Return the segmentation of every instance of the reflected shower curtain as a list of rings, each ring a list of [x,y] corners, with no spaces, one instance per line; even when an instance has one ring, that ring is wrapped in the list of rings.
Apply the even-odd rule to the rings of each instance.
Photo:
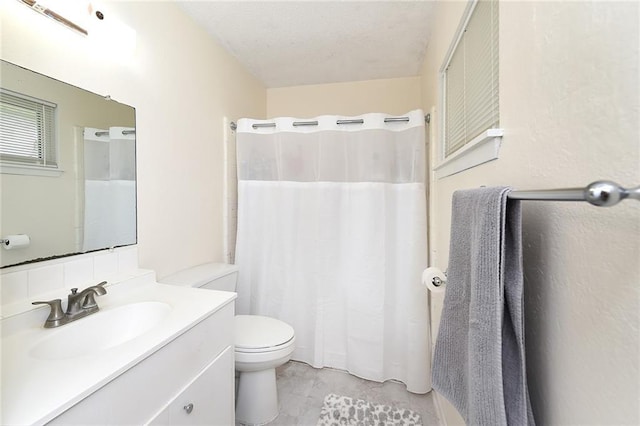
[[[427,265],[424,120],[422,110],[409,112],[406,122],[384,122],[385,114],[368,114],[354,118],[363,120],[362,124],[336,124],[336,116],[320,116],[317,125],[300,125],[291,118],[275,118],[276,127],[253,126],[267,122],[247,119],[239,120],[237,132],[238,188],[238,231],[236,258],[239,269],[237,313],[272,316],[293,325],[296,333],[296,348],[292,358],[317,367],[332,367],[346,370],[357,376],[376,381],[396,379],[405,383],[410,392],[425,393],[431,389],[429,312],[426,289],[421,283],[421,273]]]
[[[84,163],[84,219],[82,251],[87,251],[136,243],[136,192],[135,169],[135,135],[122,132],[135,129],[124,127],[112,127],[108,130],[92,128],[84,128],[83,165]]]

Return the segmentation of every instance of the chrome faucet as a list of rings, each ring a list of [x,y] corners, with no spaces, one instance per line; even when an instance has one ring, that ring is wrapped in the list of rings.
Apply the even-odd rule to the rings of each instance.
[[[96,285],[91,286],[79,292],[77,288],[72,288],[71,292],[68,296],[68,301],[66,315],[72,317],[81,316],[85,316],[98,310],[99,309],[95,300],[95,295],[101,296],[107,293],[103,286],[106,284],[106,280]]]
[[[71,292],[68,296],[67,311],[63,312],[61,303],[61,299],[57,299],[49,301],[40,301],[32,302],[33,305],[48,304],[51,309],[49,316],[46,320],[44,326],[46,328],[54,328],[68,323],[97,312],[99,308],[94,297],[106,294],[107,292],[104,286],[108,282],[104,281],[96,285],[91,286],[78,293],[78,288],[72,288]]]

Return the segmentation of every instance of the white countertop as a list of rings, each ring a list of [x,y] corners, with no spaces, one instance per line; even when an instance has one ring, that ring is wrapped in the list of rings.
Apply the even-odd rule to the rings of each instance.
[[[158,324],[143,334],[131,340],[96,354],[64,359],[37,359],[30,354],[33,345],[56,331],[82,322],[84,318],[59,328],[43,329],[42,323],[18,326],[3,324],[1,385],[2,399],[1,425],[45,424],[69,408],[180,335],[236,298],[236,293],[180,287],[161,284],[147,280],[138,280],[132,284],[121,283],[107,288],[108,294],[96,298],[101,311],[85,318],[91,318],[109,310],[131,303],[150,301],[167,303],[172,309]]]

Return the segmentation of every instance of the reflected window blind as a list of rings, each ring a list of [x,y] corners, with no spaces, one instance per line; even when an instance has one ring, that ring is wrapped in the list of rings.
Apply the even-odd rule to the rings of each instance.
[[[479,0],[475,5],[449,60],[444,72],[445,108],[445,158],[488,129],[497,127],[499,123],[498,50],[498,0]]]
[[[15,164],[39,166],[57,168],[57,157],[55,135],[55,111],[57,105],[3,89],[0,92],[0,159],[4,162]]]

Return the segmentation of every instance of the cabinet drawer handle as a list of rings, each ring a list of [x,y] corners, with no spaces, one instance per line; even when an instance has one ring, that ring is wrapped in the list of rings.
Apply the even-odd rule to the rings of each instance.
[[[194,406],[193,403],[189,403],[183,407],[185,411],[189,414],[193,411]]]

